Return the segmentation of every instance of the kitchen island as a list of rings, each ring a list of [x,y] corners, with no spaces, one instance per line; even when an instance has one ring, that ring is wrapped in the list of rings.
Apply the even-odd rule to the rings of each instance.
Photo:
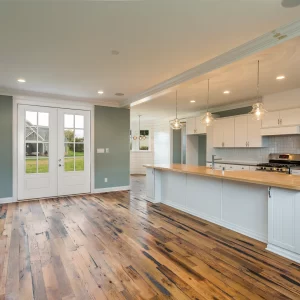
[[[168,165],[144,165],[147,169],[147,199],[155,203],[163,203],[183,211],[267,243],[268,250],[298,262],[300,262],[300,176],[284,174],[249,171],[228,171],[214,170],[204,167],[176,164]]]

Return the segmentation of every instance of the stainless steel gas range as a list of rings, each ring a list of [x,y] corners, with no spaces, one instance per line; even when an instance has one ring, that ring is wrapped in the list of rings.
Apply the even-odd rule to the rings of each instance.
[[[269,160],[269,163],[264,163],[258,164],[256,169],[257,171],[276,172],[290,174],[300,175],[300,154],[272,153],[268,156]]]

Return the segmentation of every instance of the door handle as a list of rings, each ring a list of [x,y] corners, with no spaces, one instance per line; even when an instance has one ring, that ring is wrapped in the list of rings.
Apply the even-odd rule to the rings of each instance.
[[[65,165],[59,164],[59,167],[61,167]]]

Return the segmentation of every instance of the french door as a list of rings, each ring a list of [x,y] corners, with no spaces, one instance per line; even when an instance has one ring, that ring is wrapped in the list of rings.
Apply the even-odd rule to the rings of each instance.
[[[85,193],[90,192],[90,112],[87,111],[24,105],[18,105],[18,200],[74,194]]]

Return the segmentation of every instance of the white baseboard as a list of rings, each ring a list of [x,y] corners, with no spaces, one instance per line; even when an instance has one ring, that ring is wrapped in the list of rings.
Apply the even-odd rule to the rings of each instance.
[[[169,201],[167,201],[162,203],[190,214],[197,217],[201,218],[210,222],[221,226],[234,231],[252,238],[265,243],[267,242],[267,236],[258,233],[237,225],[223,220],[221,220],[215,217],[208,216],[208,215],[190,210],[182,206],[178,205],[175,204]]]
[[[271,252],[279,255],[296,262],[299,263],[300,263],[300,255],[296,253],[290,251],[274,245],[270,244],[268,244],[266,250],[270,251]]]
[[[12,198],[14,197],[9,197],[7,198],[0,198],[0,204],[10,203],[17,202]]]
[[[95,189],[91,192],[94,193],[105,193],[112,192],[121,191],[125,191],[130,190],[130,186],[121,186],[117,187],[104,188],[96,189]]]

